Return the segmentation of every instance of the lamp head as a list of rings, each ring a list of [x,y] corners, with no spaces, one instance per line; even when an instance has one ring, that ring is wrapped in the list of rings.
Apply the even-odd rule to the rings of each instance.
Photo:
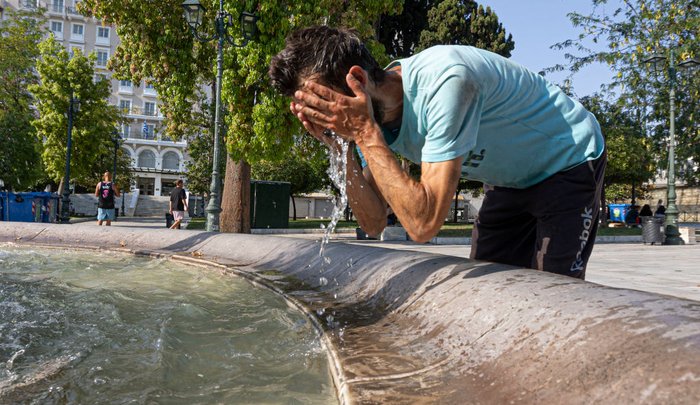
[[[184,16],[187,22],[191,29],[196,30],[202,23],[203,16],[207,9],[201,4],[199,0],[186,0],[181,3],[184,11]]]
[[[70,108],[72,109],[73,113],[76,113],[80,111],[81,106],[81,102],[78,98],[72,97],[70,100]]]
[[[240,18],[241,28],[243,32],[243,36],[246,41],[253,39],[257,32],[257,22],[258,18],[255,14],[247,12],[242,12]]]
[[[642,61],[644,63],[651,66],[652,70],[655,75],[659,75],[663,73],[665,66],[666,61],[666,57],[658,53],[654,53],[647,58]]]
[[[677,64],[677,68],[681,71],[689,75],[692,75],[700,69],[700,61],[696,58],[689,58]]]

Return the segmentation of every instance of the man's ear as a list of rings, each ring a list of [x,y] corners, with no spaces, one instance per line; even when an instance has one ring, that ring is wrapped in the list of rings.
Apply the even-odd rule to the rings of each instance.
[[[369,78],[367,73],[364,69],[357,65],[355,65],[350,68],[348,73],[354,77],[363,87],[367,86],[369,82]]]

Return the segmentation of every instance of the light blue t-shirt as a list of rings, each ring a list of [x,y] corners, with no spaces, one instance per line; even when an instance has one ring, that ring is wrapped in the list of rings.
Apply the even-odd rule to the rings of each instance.
[[[525,188],[538,183],[554,174],[599,157],[605,148],[598,121],[581,104],[565,95],[558,87],[548,82],[541,76],[499,55],[469,46],[435,46],[408,58],[393,62],[390,67],[401,64],[404,95],[402,123],[396,140],[386,139],[391,149],[414,162],[441,162],[464,156],[462,171],[464,177],[497,186],[516,188]]]

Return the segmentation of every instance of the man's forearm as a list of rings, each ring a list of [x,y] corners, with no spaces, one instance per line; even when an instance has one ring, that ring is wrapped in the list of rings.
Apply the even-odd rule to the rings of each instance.
[[[362,139],[356,139],[372,173],[378,188],[393,210],[412,239],[419,242],[427,241],[437,233],[444,222],[445,201],[442,195],[449,191],[455,181],[444,177],[438,181],[430,181],[433,185],[429,186],[423,181],[416,181],[402,169],[394,154],[385,142],[381,133],[378,128],[374,131],[365,133]]]
[[[360,226],[366,233],[372,236],[376,236],[383,230],[386,225],[386,203],[366,178],[360,165],[355,158],[354,148],[352,146],[348,152],[347,177],[347,188],[348,200],[354,214],[357,218]]]

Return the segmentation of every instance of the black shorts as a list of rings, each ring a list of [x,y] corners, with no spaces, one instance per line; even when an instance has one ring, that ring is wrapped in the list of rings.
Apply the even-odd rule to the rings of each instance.
[[[472,234],[471,258],[537,269],[584,279],[586,266],[594,244],[598,223],[603,178],[606,161],[605,151],[598,159],[586,162],[566,171],[560,172],[533,186],[525,189],[485,186],[485,197]]]

